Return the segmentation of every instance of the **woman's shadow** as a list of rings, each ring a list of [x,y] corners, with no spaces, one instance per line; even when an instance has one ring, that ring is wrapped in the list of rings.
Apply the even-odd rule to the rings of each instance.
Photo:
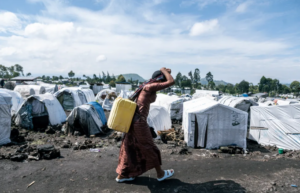
[[[136,180],[130,183],[139,186],[147,186],[149,189],[151,193],[165,193],[169,192],[176,193],[242,193],[246,192],[246,189],[239,184],[231,180],[219,180],[202,183],[191,184],[183,182],[177,179],[169,179],[162,182],[158,182],[157,180],[153,178],[143,177],[137,177]]]

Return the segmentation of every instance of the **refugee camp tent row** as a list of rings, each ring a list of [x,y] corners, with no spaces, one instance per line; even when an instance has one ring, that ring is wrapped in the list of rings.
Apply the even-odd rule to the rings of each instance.
[[[71,111],[76,107],[87,103],[95,100],[95,98],[93,94],[93,91],[89,89],[81,89],[78,87],[67,87],[69,88],[64,88],[55,93],[54,95],[62,106],[65,111]]]
[[[66,115],[61,105],[57,99],[51,94],[49,93],[45,93],[47,94],[38,95],[34,95],[29,97],[25,100],[21,106],[21,107],[17,112],[14,121],[17,126],[20,126],[27,129],[32,129],[45,128],[49,125],[53,126],[56,125],[64,123],[66,120]]]
[[[8,94],[12,97],[12,101],[11,116],[14,116],[19,108],[20,108],[24,100],[21,95],[21,94],[15,91],[10,90],[6,89],[0,89],[0,92],[4,92]]]
[[[265,107],[259,106],[255,106],[251,107],[251,115],[250,128],[249,139],[256,140],[259,144],[266,145],[275,145],[279,148],[282,148],[292,150],[300,150],[300,104],[296,104],[292,105],[272,106]]]
[[[12,142],[10,141],[11,125],[11,115],[12,97],[8,94],[7,93],[0,90],[0,145],[2,145]]]
[[[73,135],[75,131],[77,131],[89,137],[92,135],[102,134],[105,133],[104,127],[102,126],[105,126],[107,121],[103,110],[99,103],[95,102],[90,102],[90,103],[82,105],[75,107],[67,118],[68,125],[67,129],[67,133]]]
[[[219,91],[203,90],[196,90],[193,96],[193,99],[195,99],[203,97],[215,97],[219,96]]]
[[[240,97],[230,97],[226,96],[228,97],[224,97],[219,100],[218,103],[228,106],[233,107],[231,108],[236,108],[246,112],[250,112],[250,107],[253,106],[258,106],[258,103],[254,102],[255,101],[248,99],[250,98]]]
[[[103,85],[101,84],[95,84],[92,86],[94,94],[97,95],[102,89],[103,91]]]
[[[183,104],[183,122],[182,124],[184,132],[184,139],[188,146],[193,147],[205,147],[209,149],[219,148],[221,146],[225,146],[234,144],[246,150],[247,123],[248,119],[248,113],[245,112],[238,109],[223,105],[216,102],[205,97],[204,97],[189,101],[188,101]]]
[[[46,92],[46,90],[44,86],[36,85],[17,85],[14,89],[14,91],[19,92],[24,99],[25,99],[30,96],[33,95],[45,94]]]
[[[177,96],[170,96],[162,94],[157,94],[157,96],[155,102],[154,101],[153,105],[165,107],[169,113],[172,120],[182,120],[183,108],[183,104],[185,100],[184,98],[180,98]]]
[[[171,122],[170,115],[166,108],[161,106],[157,106],[153,104],[151,104],[149,114],[147,118],[147,122],[149,126],[150,127],[154,128],[155,132],[167,130],[172,128],[172,124]],[[159,136],[156,138],[160,138]]]

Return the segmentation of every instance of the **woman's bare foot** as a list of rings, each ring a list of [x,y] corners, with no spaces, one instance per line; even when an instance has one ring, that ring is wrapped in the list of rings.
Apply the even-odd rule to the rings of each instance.
[[[129,178],[121,175],[118,175],[118,177],[116,178],[120,179]]]
[[[157,178],[161,178],[164,177],[165,173],[163,170],[161,170],[157,172]]]

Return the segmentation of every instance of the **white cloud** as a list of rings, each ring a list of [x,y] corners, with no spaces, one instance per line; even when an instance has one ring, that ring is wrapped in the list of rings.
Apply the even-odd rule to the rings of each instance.
[[[107,60],[106,56],[104,55],[99,55],[96,59],[97,62],[101,62]]]
[[[190,31],[190,35],[193,36],[198,36],[208,32],[211,32],[216,29],[218,25],[218,20],[216,19],[212,19],[214,20],[209,20],[201,22],[195,23],[192,27]]]
[[[21,22],[17,16],[14,13],[10,12],[0,12],[0,32],[6,32],[12,30],[16,28],[19,29],[21,26]]]
[[[250,2],[248,1],[243,3],[242,3],[237,7],[235,11],[239,13],[244,13],[247,9],[250,4]]]

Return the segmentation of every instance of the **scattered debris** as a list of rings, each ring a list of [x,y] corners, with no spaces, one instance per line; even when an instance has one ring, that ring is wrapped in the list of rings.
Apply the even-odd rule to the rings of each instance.
[[[34,181],[30,183],[27,187],[28,188],[34,184],[36,182]]]

